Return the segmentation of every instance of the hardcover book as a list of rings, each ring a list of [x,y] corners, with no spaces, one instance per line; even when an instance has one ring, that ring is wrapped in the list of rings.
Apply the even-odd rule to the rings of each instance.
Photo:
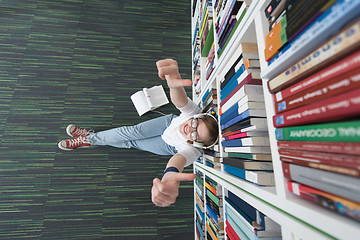
[[[360,143],[348,142],[327,142],[295,141],[277,141],[278,148],[281,149],[292,149],[296,150],[315,151],[333,153],[342,153],[360,155]]]
[[[356,89],[349,92],[343,93],[339,95],[316,102],[308,105],[293,109],[283,113],[277,114],[273,117],[273,121],[274,127],[281,127],[301,125],[305,124],[320,123],[322,122],[340,120],[359,115],[360,111],[360,89]]]
[[[299,196],[324,207],[328,209],[336,212],[360,222],[360,214],[359,216],[360,208],[360,204],[356,202],[343,198],[333,194],[310,187],[306,185],[297,183],[292,181],[288,181],[287,184],[289,191]]]
[[[311,187],[340,196],[359,203],[360,201],[360,178],[357,178],[341,174],[326,171],[313,168],[306,167],[298,165],[282,162],[283,171],[284,177]]]
[[[224,171],[240,178],[256,184],[258,185],[267,186],[273,186],[275,185],[274,174],[273,172],[267,171],[251,171],[245,170],[228,165],[224,164]]]
[[[286,70],[277,76],[268,81],[268,88],[271,93],[275,93],[296,82],[300,79],[305,77],[324,67],[354,50],[357,49],[360,44],[360,25],[358,21],[346,28],[338,34],[327,41],[319,47],[303,58],[291,66]]]
[[[156,86],[149,88],[142,88],[144,89],[135,93],[130,97],[139,115],[140,116],[141,116],[146,113],[146,112],[151,111],[161,106],[168,104],[169,102],[162,85],[158,85],[160,86]]]
[[[298,126],[291,127],[279,128],[275,130],[276,140],[293,141],[310,141],[333,142],[360,142],[360,120],[355,120],[353,121],[347,121],[327,123],[317,124]]]

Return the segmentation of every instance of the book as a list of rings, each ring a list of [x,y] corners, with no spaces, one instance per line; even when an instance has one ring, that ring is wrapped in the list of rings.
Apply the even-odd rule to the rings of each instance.
[[[240,153],[236,153],[230,152],[225,156],[232,157],[247,159],[263,161],[272,161],[272,157],[271,154],[254,154]]]
[[[260,154],[270,154],[271,152],[270,147],[264,146],[246,146],[242,147],[224,147],[224,152],[230,152],[243,153]]]
[[[333,211],[360,222],[360,214],[359,216],[360,208],[360,204],[356,202],[343,198],[333,194],[310,187],[306,185],[297,183],[292,181],[288,181],[287,184],[289,191],[301,197],[319,205],[332,211]]]
[[[248,98],[244,98],[244,100],[241,99],[238,103],[234,105],[223,114],[220,117],[220,121],[222,122],[226,122],[234,118],[247,110],[261,110],[265,111],[265,103],[263,102],[254,102],[244,101]],[[243,102],[245,102],[244,104],[240,104]]]
[[[319,70],[335,61],[340,58],[350,53],[358,48],[360,44],[360,26],[359,21],[357,21],[334,36],[310,53],[289,67],[284,71],[275,77],[268,81],[268,88],[271,93],[275,93],[296,82],[300,79],[306,77],[311,74]],[[332,7],[336,7],[335,5]]]
[[[260,68],[260,64],[259,59],[246,59],[242,58],[242,54],[240,57],[241,58],[239,62],[232,68],[229,71],[225,76],[223,80],[222,82],[221,80],[220,88],[221,90],[225,88],[227,84],[235,81],[238,80],[238,84],[239,83],[244,80],[240,79],[242,78],[239,78],[243,72],[247,69],[258,69]]]
[[[264,229],[266,229],[265,222],[265,217],[266,217],[262,212],[255,208],[250,204],[239,197],[232,192],[226,189],[224,193],[226,202],[227,203],[231,204],[231,206],[236,207],[236,208],[241,215],[251,224],[254,226],[256,225],[252,222],[254,222],[261,226]]]
[[[240,240],[239,236],[238,236],[233,228],[232,228],[230,223],[226,220],[226,234],[228,235],[228,239],[233,240]]]
[[[263,239],[263,237],[281,237],[281,233],[280,229],[277,231],[267,231],[263,229],[260,225],[256,226],[252,226],[254,225],[248,223],[240,213],[238,213],[236,209],[232,207],[233,206],[229,204],[225,204],[225,208],[227,219],[230,218],[233,226],[237,226],[245,235],[246,233],[246,238],[251,239]]]
[[[240,43],[238,47],[235,50],[234,54],[232,54],[229,60],[229,64],[226,64],[226,66],[223,66],[223,68],[220,73],[219,76],[224,76],[222,80],[220,77],[220,82],[224,82],[226,78],[231,78],[238,70],[241,66],[243,62],[244,62],[248,59],[259,59],[257,44],[255,43]],[[239,62],[242,61],[241,65]]]
[[[286,111],[306,105],[321,100],[343,93],[345,93],[349,91],[360,87],[360,68],[358,68],[341,75],[335,78],[330,79],[326,82],[320,83],[310,89],[291,96],[275,104],[276,113],[280,113]]]
[[[354,120],[352,121],[348,121],[325,123],[291,127],[279,128],[275,130],[276,140],[294,141],[311,141],[334,142],[360,142],[360,120]]]
[[[266,117],[266,112],[265,110],[261,110],[255,109],[256,110],[250,109],[248,109],[237,116],[222,124],[221,123],[221,128],[222,130],[227,128],[247,118],[252,117]]]
[[[316,141],[318,142],[310,141],[277,141],[278,148],[281,149],[292,149],[296,150],[315,151],[333,153],[342,153],[360,155],[360,143],[348,142],[322,142]]]
[[[328,171],[334,172],[351,176],[356,177],[360,177],[360,157],[355,155],[345,154],[324,153],[318,152],[299,151],[293,150],[281,150],[280,148],[279,152],[281,161],[299,165]]]
[[[327,121],[334,121],[356,116],[360,113],[360,89],[357,89],[329,98],[304,106],[287,111],[283,113],[277,114],[273,116],[273,124],[275,128],[281,127],[301,125],[306,124],[319,123]]]
[[[233,76],[233,80],[231,80],[220,92],[220,99],[221,101],[225,99],[239,84],[238,90],[246,84],[258,85],[262,85],[262,81],[258,80],[260,79],[260,73],[259,68],[251,68],[243,70],[241,69]],[[251,72],[251,76],[253,79],[246,78]]]
[[[360,178],[357,178],[341,174],[326,171],[313,168],[306,167],[298,165],[282,162],[283,173],[285,178],[307,185],[314,188],[340,196],[356,202],[360,202]]]
[[[141,90],[131,95],[131,99],[139,115],[140,116],[141,116],[146,113],[146,112],[151,111],[161,106],[168,104],[169,102],[162,85],[157,85],[159,86],[154,86],[150,88],[144,88]]]
[[[267,171],[251,171],[245,170],[228,165],[224,164],[223,163],[224,171],[230,174],[238,177],[247,181],[263,186],[274,186],[275,184],[274,176],[273,172]]]
[[[231,106],[230,105],[225,107],[223,111],[223,109],[221,106],[219,110],[219,115],[221,116],[230,109],[230,111],[236,109],[240,107],[244,104],[248,102],[264,102],[264,96],[262,95],[256,95],[252,94],[250,95],[246,95],[237,102],[235,103]]]
[[[274,102],[279,102],[294,95],[307,90],[316,86],[316,85],[333,78],[358,68],[360,67],[360,51],[356,51],[356,52],[342,59],[318,72],[282,90],[273,95],[274,97]]]
[[[261,161],[255,161],[247,159],[236,158],[232,157],[227,157],[223,158],[223,163],[227,165],[239,168],[246,170],[255,170],[272,171],[273,169],[273,167],[272,162],[266,161],[265,162]]]
[[[255,118],[248,118],[238,122],[231,126],[227,128],[222,129],[222,133],[228,133],[233,131],[240,130],[240,129],[245,132],[250,131],[263,131],[268,129],[267,124],[267,119],[265,118],[259,118],[253,117]]]
[[[231,140],[240,138],[249,137],[267,137],[269,136],[267,131],[259,131],[255,132],[245,132],[239,133],[232,135],[223,137],[223,140]]]
[[[236,18],[236,23],[235,25],[229,34],[226,38],[223,44],[222,43],[222,47],[218,49],[218,56],[220,57],[222,54],[227,45],[235,32],[240,24],[243,23],[242,19],[243,19],[247,11],[249,4],[242,4],[242,5],[237,14],[235,20]],[[246,2],[248,1],[244,1],[244,3]]]
[[[269,143],[270,145],[269,137],[247,137],[243,138],[240,138],[231,140],[223,141],[222,142],[222,146],[225,147],[247,146],[269,146]]]
[[[228,110],[234,105],[237,103],[243,98],[248,95],[252,95],[263,96],[262,86],[260,85],[244,85],[232,96],[231,97],[220,109],[221,109],[221,115],[223,114]],[[261,97],[256,98],[254,97],[251,98],[256,99],[260,99]],[[242,103],[244,103],[245,99]]]

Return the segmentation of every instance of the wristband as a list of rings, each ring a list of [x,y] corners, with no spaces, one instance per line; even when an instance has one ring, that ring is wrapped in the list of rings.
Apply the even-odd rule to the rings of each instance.
[[[164,172],[163,173],[162,178],[161,176],[161,180],[167,172],[179,172],[179,170],[175,167],[171,166],[173,167],[170,167],[166,168]]]

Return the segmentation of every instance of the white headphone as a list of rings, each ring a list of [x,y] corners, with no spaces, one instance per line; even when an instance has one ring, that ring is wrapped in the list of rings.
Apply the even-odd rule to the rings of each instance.
[[[193,144],[192,145],[197,148],[208,149],[212,147],[218,143],[219,137],[217,137],[216,141],[212,144],[208,146],[204,146],[204,144],[202,143],[198,143],[200,142],[193,141]],[[208,113],[199,113],[201,114],[197,114],[192,117],[195,119],[200,119],[204,117],[205,116],[209,116],[213,118],[217,123],[218,121],[212,114]]]

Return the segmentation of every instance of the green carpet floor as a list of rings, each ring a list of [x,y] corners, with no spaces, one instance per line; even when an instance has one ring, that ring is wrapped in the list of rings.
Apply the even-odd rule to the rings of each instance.
[[[155,61],[164,58],[174,58],[178,60],[183,77],[189,78],[191,71],[190,0],[134,1],[110,0],[0,0],[0,239],[134,239],[138,240],[167,239],[193,239],[193,193],[192,182],[183,184],[176,204],[168,208],[159,208],[152,204],[150,194],[153,177],[160,177],[168,158],[136,150],[101,147],[63,151],[57,148],[58,141],[67,138],[65,127],[72,123],[97,131],[124,125],[130,125],[159,116],[153,112],[139,118],[130,99],[131,94],[143,88],[165,83],[158,78]],[[166,113],[177,112],[171,104],[159,109]]]

